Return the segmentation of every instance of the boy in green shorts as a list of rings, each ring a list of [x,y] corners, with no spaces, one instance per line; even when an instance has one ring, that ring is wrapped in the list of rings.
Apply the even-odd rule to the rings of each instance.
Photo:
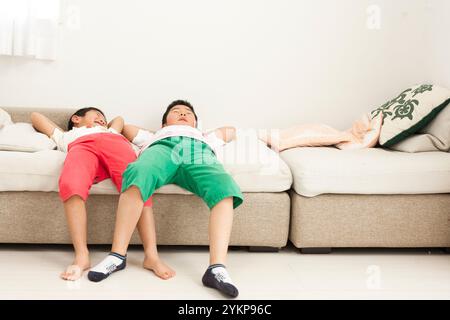
[[[203,285],[217,289],[228,296],[234,297],[238,296],[238,290],[231,280],[225,267],[225,263],[233,219],[233,210],[243,202],[243,196],[237,184],[216,158],[214,149],[235,138],[235,128],[227,127],[220,128],[208,134],[203,134],[197,127],[197,117],[192,106],[187,101],[177,100],[170,104],[163,116],[161,129],[154,133],[131,126],[125,128],[124,135],[141,148],[140,157],[134,162],[129,164],[123,175],[122,192],[119,201],[112,251],[104,260],[88,273],[89,280],[97,282],[103,280],[115,271],[122,270],[126,265],[126,253],[133,232],[139,220],[144,202],[161,186],[173,183],[197,195],[203,199],[211,211],[209,227],[210,251],[210,264],[202,279]],[[169,267],[160,265],[154,267],[167,272],[173,272]]]

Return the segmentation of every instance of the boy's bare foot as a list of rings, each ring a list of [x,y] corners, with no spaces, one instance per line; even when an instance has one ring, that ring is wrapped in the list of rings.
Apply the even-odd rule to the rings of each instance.
[[[84,271],[90,268],[90,264],[89,259],[88,257],[76,257],[74,262],[73,264],[68,266],[65,271],[61,273],[60,277],[65,280],[72,281],[78,280],[82,275],[83,271]]]
[[[164,263],[159,257],[155,259],[156,258],[151,258],[145,257],[143,265],[145,269],[151,270],[152,271],[159,277],[164,280],[168,280],[176,275],[176,272]]]

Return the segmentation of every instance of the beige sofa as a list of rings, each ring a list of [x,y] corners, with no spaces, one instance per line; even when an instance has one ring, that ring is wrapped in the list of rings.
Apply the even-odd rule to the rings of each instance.
[[[62,244],[71,243],[66,224],[63,207],[57,192],[57,183],[64,156],[60,151],[52,150],[32,153],[0,151],[0,179],[4,179],[0,186],[0,243],[53,243]],[[278,158],[280,162],[275,166],[276,170],[266,171],[261,174],[261,167],[254,169],[254,165],[249,164],[225,165],[241,187],[245,198],[244,204],[236,209],[230,246],[248,246],[253,250],[262,250],[275,251],[287,244],[288,239],[290,212],[290,198],[288,192],[292,182],[292,176],[288,167],[273,151],[267,148],[266,152],[272,160]],[[157,228],[158,243],[164,245],[207,245],[209,210],[201,199],[175,186],[160,188],[154,196],[154,209]],[[87,205],[89,223],[88,240],[90,244],[111,244],[118,196],[110,181],[93,186]],[[38,111],[46,115],[61,127],[66,129],[66,123],[73,110],[61,109],[43,109],[9,108],[1,107],[11,115],[13,122],[29,122],[30,111]],[[140,244],[139,237],[134,233],[132,244]],[[42,181],[48,181],[43,186]]]
[[[350,151],[340,151],[334,148],[294,148],[281,153],[282,161],[263,170],[252,170],[250,164],[225,166],[240,185],[244,193],[245,201],[236,211],[231,241],[232,246],[248,246],[254,250],[276,250],[286,245],[288,238],[303,253],[329,253],[333,247],[450,247],[450,153],[438,152],[412,153],[389,151],[378,148]],[[26,153],[15,154],[0,152],[0,201],[0,243],[70,243],[62,205],[55,190],[64,155],[52,150],[56,158],[49,162],[45,155]],[[154,204],[157,227],[158,243],[166,245],[207,245],[208,210],[200,198],[169,186],[158,190],[154,197]],[[113,187],[101,183],[94,186],[88,203],[89,221],[89,244],[111,244],[118,195]],[[41,111],[63,128],[72,110],[43,109],[34,111]],[[31,109],[3,108],[11,114],[15,122],[28,121]],[[40,175],[49,175],[49,183],[39,184]],[[14,179],[24,180],[24,175],[30,179],[21,186]],[[21,168],[28,168],[29,172],[17,171],[17,164]],[[138,244],[140,239],[134,234],[133,243]],[[60,161],[57,166],[52,161]]]

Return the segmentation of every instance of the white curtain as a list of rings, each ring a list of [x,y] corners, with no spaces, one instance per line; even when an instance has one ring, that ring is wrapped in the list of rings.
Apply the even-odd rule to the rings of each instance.
[[[0,55],[21,56],[47,60],[54,60],[56,56],[59,36],[60,14],[59,0],[0,0]]]

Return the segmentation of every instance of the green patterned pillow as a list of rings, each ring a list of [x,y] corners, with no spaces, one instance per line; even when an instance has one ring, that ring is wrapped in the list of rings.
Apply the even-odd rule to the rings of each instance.
[[[386,103],[380,107],[372,111],[372,119],[382,114],[383,118],[383,123],[380,135],[379,144],[383,147],[389,147],[401,141],[420,130],[430,123],[443,108],[445,108],[450,101],[450,90],[438,86],[425,84],[412,87],[404,91],[394,99]]]

